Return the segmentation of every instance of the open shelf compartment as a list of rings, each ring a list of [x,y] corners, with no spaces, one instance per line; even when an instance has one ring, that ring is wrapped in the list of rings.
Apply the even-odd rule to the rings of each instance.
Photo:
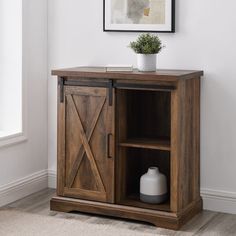
[[[170,117],[171,109],[171,93],[167,91],[155,91],[139,90],[121,89],[117,89],[117,102],[118,132],[118,143],[120,146],[127,147],[146,148],[163,150],[170,151],[170,131],[171,121]]]
[[[170,211],[170,203],[169,199],[165,202],[161,204],[150,204],[142,202],[139,197],[140,193],[140,180],[141,176],[147,172],[148,168],[154,166],[159,168],[160,172],[164,174],[167,178],[168,189],[168,193],[170,193],[170,152],[168,151],[153,150],[149,149],[144,149],[125,147],[120,147],[118,153],[119,153],[117,162],[118,166],[117,173],[117,203],[125,205],[134,206],[142,208],[158,210],[165,211]]]
[[[140,201],[140,177],[147,172],[148,168],[154,166],[158,167],[161,173],[165,174],[167,178],[168,189],[170,194],[170,137],[171,115],[171,93],[167,91],[156,91],[124,89],[117,89],[116,94],[117,120],[117,124],[116,128],[117,132],[117,155],[116,164],[117,168],[116,173],[116,187],[117,185],[116,199],[117,203],[130,206],[163,211],[170,212],[170,199],[161,204],[150,204]]]

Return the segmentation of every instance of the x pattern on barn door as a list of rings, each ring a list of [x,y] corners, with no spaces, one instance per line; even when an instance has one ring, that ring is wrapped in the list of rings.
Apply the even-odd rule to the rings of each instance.
[[[108,105],[107,92],[105,88],[97,89],[90,88],[90,90],[86,88],[83,88],[75,93],[69,89],[66,93],[66,98],[65,121],[67,133],[66,134],[66,175],[65,184],[66,188],[65,195],[73,190],[80,194],[80,197],[91,199],[91,197],[98,198],[100,197],[102,201],[106,201],[106,190],[110,186],[105,182],[106,169],[110,164],[106,164],[107,160],[106,155],[106,135],[109,128],[107,125],[107,119],[111,119],[107,116],[108,112]]]

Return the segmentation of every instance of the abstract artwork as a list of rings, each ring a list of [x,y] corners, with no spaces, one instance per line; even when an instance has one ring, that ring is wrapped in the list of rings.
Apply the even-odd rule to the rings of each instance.
[[[174,32],[174,0],[104,0],[104,31],[125,31],[148,32]]]

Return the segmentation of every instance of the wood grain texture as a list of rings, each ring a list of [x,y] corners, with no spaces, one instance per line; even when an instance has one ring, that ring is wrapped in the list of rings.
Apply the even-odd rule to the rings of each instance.
[[[78,128],[79,129],[80,137],[82,144],[83,145],[89,161],[92,172],[93,173],[95,178],[94,179],[96,183],[97,187],[99,191],[105,192],[105,188],[99,171],[93,154],[90,147],[89,142],[86,136],[81,120],[80,115],[77,109],[76,108],[75,104],[71,95],[69,95],[67,96],[68,102],[68,106],[70,106],[73,110],[74,116],[78,117],[77,118],[76,120],[77,122],[75,124]],[[76,115],[77,113],[77,116]]]
[[[203,71],[185,70],[157,70],[157,72],[140,72],[137,70],[132,71],[134,72],[106,72],[104,67],[76,67],[74,68],[62,69],[58,70],[54,70],[52,71],[52,75],[63,76],[68,77],[68,76],[72,77],[85,78],[92,78],[105,79],[103,78],[116,79],[143,80],[144,77],[149,80],[160,81],[170,81],[174,82],[179,80],[182,79],[186,79],[195,77],[199,77],[203,75]]]
[[[171,185],[172,210],[176,212],[188,206],[192,201],[196,201],[200,199],[200,132],[199,134],[200,126],[200,84],[199,79],[192,78],[194,79],[179,82],[178,89],[172,93],[172,121],[171,128],[172,126],[171,143],[171,178],[173,181]]]
[[[52,73],[63,77],[65,84],[63,89],[57,89],[62,93],[63,103],[58,100],[59,119],[58,124],[58,188],[57,192],[59,197],[52,200],[52,208],[65,211],[76,210],[146,221],[162,227],[176,229],[183,225],[202,209],[202,201],[200,195],[200,79],[203,71],[188,71],[162,70],[152,73],[141,73],[136,71],[129,73],[105,72],[100,68],[74,68],[66,70],[57,70]],[[150,204],[142,203],[139,199],[139,178],[152,166],[156,166],[166,175],[169,199],[163,204]],[[124,210],[117,211],[117,206]],[[93,201],[94,202],[82,201],[81,199]],[[71,200],[78,197],[78,200]]]
[[[63,144],[60,149],[59,158],[63,164],[59,170],[58,176],[63,176],[58,179],[61,189],[59,196],[66,196],[109,202],[114,202],[114,162],[113,158],[107,158],[106,148],[107,144],[107,135],[110,134],[114,135],[113,122],[113,116],[112,106],[108,106],[107,92],[107,88],[94,88],[66,86],[65,87],[64,103],[59,104],[64,113],[59,110],[59,122],[61,125],[59,129],[65,130],[61,135],[60,139]],[[113,139],[108,143],[111,145],[110,149],[114,148]],[[62,151],[64,155],[60,155]],[[111,155],[113,155],[111,150]]]
[[[182,143],[181,136],[181,129],[180,131],[182,116],[181,107],[182,103],[181,98],[181,90],[180,90],[182,82],[180,82],[178,86],[178,89],[172,92],[171,95],[171,170],[170,168],[171,182],[170,197],[171,211],[176,212],[180,211],[179,201],[179,197],[180,185],[179,186],[180,174],[179,163],[182,156],[181,155],[181,151],[180,153]]]
[[[73,183],[77,173],[77,171],[79,168],[84,156],[85,152],[85,150],[81,144],[78,154],[78,156],[77,157],[72,165],[72,169],[70,174],[68,178],[68,186],[71,187]],[[92,121],[86,132],[86,139],[87,139],[89,143],[97,122],[103,107],[106,99],[104,98],[95,109],[95,116],[94,116]]]
[[[129,195],[124,199],[123,199],[118,203],[121,205],[131,206],[146,209],[150,209],[160,211],[170,212],[170,205],[169,201],[167,201],[161,204],[151,204],[145,203],[140,201],[140,197],[138,193]]]
[[[126,103],[120,106],[126,106],[127,112],[126,117],[127,127],[126,131],[128,139],[137,138],[149,139],[170,140],[170,100],[171,94],[170,92],[156,91],[150,91],[130,90],[126,90]],[[119,96],[116,97],[119,99]]]
[[[169,140],[165,140],[161,139],[160,140],[146,139],[141,139],[135,138],[137,139],[129,139],[124,142],[120,142],[119,145],[119,146],[124,147],[132,147],[139,148],[154,149],[168,151],[170,151],[170,144]]]
[[[89,213],[119,217],[142,221],[151,223],[159,227],[177,230],[184,224],[189,217],[191,217],[201,211],[202,202],[200,201],[192,203],[191,207],[183,211],[181,215],[178,215],[174,213],[154,210],[144,209],[136,207],[126,206],[115,204],[102,203],[82,200],[59,197],[54,197],[51,201],[51,210],[54,210],[66,212],[77,211]]]
[[[127,111],[127,106],[125,105],[127,100],[126,96],[126,92],[123,90],[116,90],[116,116],[115,120],[116,134],[116,142],[117,146],[121,141],[127,140],[127,123],[126,119]],[[126,162],[125,158],[118,158],[119,156],[121,157],[125,157],[126,155],[126,150],[123,148],[117,148],[116,151],[115,165],[116,167],[116,179],[115,190],[116,202],[120,202],[123,198],[126,192],[126,185],[121,183],[120,179],[122,178],[125,183],[126,181],[126,177],[127,169]]]

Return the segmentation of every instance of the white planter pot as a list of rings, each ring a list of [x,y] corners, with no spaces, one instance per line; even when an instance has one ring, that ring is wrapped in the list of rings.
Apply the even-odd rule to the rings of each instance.
[[[140,200],[144,202],[155,204],[158,204],[163,202],[167,200],[168,199],[167,182],[166,177],[164,174],[160,173],[158,168],[156,167],[150,167],[147,173],[142,176],[140,180]]]
[[[157,54],[137,54],[137,66],[139,71],[147,72],[151,72],[156,71],[156,60]]]

